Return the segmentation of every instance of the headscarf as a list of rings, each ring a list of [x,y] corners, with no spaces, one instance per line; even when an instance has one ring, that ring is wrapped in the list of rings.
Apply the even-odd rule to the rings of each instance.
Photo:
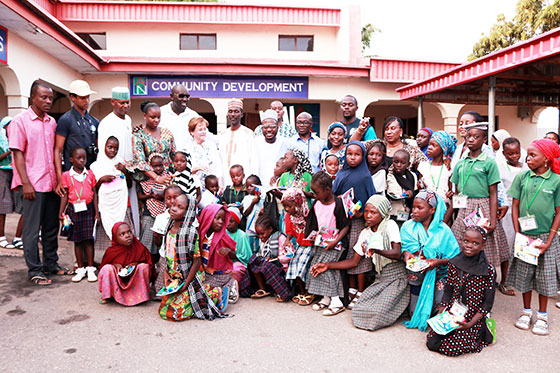
[[[423,128],[421,128],[420,131],[424,131],[428,133],[430,136],[430,137],[432,136],[434,132],[431,128],[425,127]]]
[[[301,189],[292,187],[284,191],[282,197],[281,202],[283,203],[287,201],[293,202],[295,207],[296,212],[294,215],[290,214],[290,218],[296,232],[299,233],[304,232],[306,225],[306,218],[309,212],[309,208],[306,199],[305,195]]]
[[[121,221],[114,224],[112,230],[112,237],[111,246],[107,248],[103,256],[100,268],[109,264],[119,264],[123,267],[135,262],[138,263],[147,263],[150,267],[150,275],[153,276],[154,272],[151,256],[147,248],[133,235],[133,243],[129,246],[124,246],[116,242],[117,229],[122,225],[127,223]]]
[[[179,269],[182,275],[183,279],[187,279],[194,260],[194,254],[197,235],[196,204],[196,200],[191,196],[186,195],[188,200],[188,204],[183,221],[176,236],[176,243],[175,247]],[[203,281],[201,275],[197,272],[193,280],[187,286],[186,291],[188,294],[195,318],[212,320],[218,318],[227,317],[227,315],[223,314],[217,307],[207,293],[203,285]],[[171,219],[167,229],[168,233],[175,222]],[[224,231],[227,224],[227,218],[224,227]]]
[[[294,179],[297,183],[299,181],[305,172],[312,174],[312,168],[309,160],[306,154],[302,151],[298,149],[291,149],[291,150],[298,161],[298,163],[293,173],[294,175]]]
[[[327,133],[327,148],[330,149],[332,148],[332,145],[329,139],[330,133],[336,128],[341,128],[344,132],[344,136],[342,137],[346,138],[348,132],[346,127],[343,123],[339,122],[334,122],[330,125],[329,125]]]
[[[328,171],[326,167],[326,162],[329,157],[334,157],[336,158],[339,165],[339,170],[340,168],[340,163],[341,161],[337,154],[331,153],[326,153],[321,163],[321,169],[330,176],[334,179],[336,177],[336,173],[335,175],[331,175]]]
[[[432,195],[436,197],[437,202],[435,211],[427,231],[425,229],[422,223],[413,220],[409,220],[404,223],[401,229],[402,251],[407,251],[411,253],[415,253],[421,250],[427,259],[437,258],[440,259],[451,258],[455,256],[459,253],[459,245],[451,230],[443,221],[446,210],[446,205],[442,198],[438,197],[436,193],[431,192],[429,199],[433,200]],[[434,290],[437,268],[426,271],[415,311],[411,320],[403,324],[409,328],[417,328],[422,331],[425,331],[427,327],[427,321],[431,315],[433,304]],[[446,267],[440,266],[438,271],[444,276],[446,272]]]
[[[232,260],[227,256],[223,256],[217,253],[218,249],[225,247],[235,252],[236,243],[226,232],[230,217],[227,207],[219,204],[210,204],[201,211],[199,218],[199,222],[200,224],[198,229],[200,250],[202,251],[203,240],[211,226],[215,216],[220,210],[224,209],[226,213],[223,228],[218,232],[214,232],[211,244],[209,250],[208,267],[220,270],[233,270],[233,265]]]
[[[383,152],[383,156],[381,161],[377,166],[372,168],[368,163],[368,167],[372,176],[374,175],[381,170],[383,170],[387,171],[390,166],[390,165],[387,160],[386,152]],[[374,148],[374,144],[379,143],[382,147],[386,147],[385,146],[382,141],[368,141],[365,143],[366,155],[366,162],[367,160],[367,156],[371,150],[372,149]]]
[[[458,255],[453,258],[449,260],[449,263],[454,265],[454,266],[462,271],[473,275],[480,276],[488,276],[488,261],[483,249],[476,256],[468,257],[461,251]],[[476,231],[481,234],[482,238],[482,243],[485,244],[487,237],[487,233],[485,229],[479,226],[474,225],[466,228],[465,231],[472,230]]]
[[[358,141],[351,141],[346,148],[344,165],[337,175],[333,185],[333,193],[338,196],[343,194],[352,188],[354,188],[354,202],[361,201],[363,205],[370,197],[376,193],[370,173],[367,164],[366,157],[367,157],[364,145]],[[359,165],[355,167],[351,167],[348,163],[346,156],[348,149],[351,145],[356,145],[361,148],[363,156]]]
[[[504,130],[505,129],[501,129],[496,131],[491,135],[498,141],[499,145],[499,149],[496,151],[496,155],[497,154],[503,150],[503,141],[511,136],[508,131]]]
[[[432,136],[431,139],[435,140],[443,151],[443,155],[448,157],[452,157],[455,152],[457,145],[457,138],[451,135],[445,131],[435,131]]]
[[[549,165],[554,173],[559,174],[560,172],[560,159],[558,159],[560,156],[560,148],[558,144],[554,141],[549,139],[540,139],[532,142],[532,146],[536,147],[547,159]]]
[[[438,200],[437,195],[435,192],[428,190],[424,189],[419,191],[415,198],[422,199],[426,201],[431,207],[436,208],[437,206]]]
[[[367,200],[366,204],[369,204],[375,207],[383,218],[378,226],[377,231],[381,233],[383,238],[383,246],[382,250],[390,250],[391,246],[390,239],[386,228],[390,217],[390,212],[392,208],[390,201],[385,197],[377,194],[372,196]],[[392,262],[392,260],[378,254],[374,254],[373,260],[377,273],[380,274],[383,267],[387,264]]]

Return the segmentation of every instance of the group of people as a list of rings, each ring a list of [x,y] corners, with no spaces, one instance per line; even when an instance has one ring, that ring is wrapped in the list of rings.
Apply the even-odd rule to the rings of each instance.
[[[243,125],[243,101],[235,98],[228,103],[228,128],[218,136],[207,132],[208,122],[188,107],[189,93],[183,85],[173,86],[170,103],[161,107],[150,101],[142,103],[145,122],[139,127],[131,125],[129,89],[117,87],[112,90],[112,112],[99,122],[88,113],[90,89],[86,81],[74,81],[69,88],[73,107],[56,122],[48,115],[53,99],[52,89],[38,81],[31,88],[31,107],[15,117],[2,120],[0,170],[3,198],[0,202],[0,245],[16,246],[21,238],[30,280],[37,285],[50,285],[49,275],[73,275],[72,281],[97,281],[102,303],[114,301],[129,307],[155,298],[161,318],[172,321],[228,317],[228,305],[243,297],[258,299],[273,295],[277,302],[293,302],[329,317],[351,309],[354,326],[371,331],[392,325],[405,315],[405,327],[427,331],[429,318],[463,304],[467,311],[455,330],[443,336],[432,331],[427,334],[427,348],[451,356],[480,351],[494,340],[488,321],[497,289],[508,297],[522,292],[523,306],[515,326],[542,336],[548,334],[547,298],[556,295],[560,285],[560,248],[557,235],[560,224],[560,154],[558,134],[551,133],[522,150],[520,142],[501,129],[492,135],[492,146],[487,146],[488,126],[477,112],[467,112],[460,118],[459,133],[462,143],[445,131],[420,130],[415,141],[404,134],[403,120],[388,116],[383,125],[383,138],[379,140],[368,118],[356,118],[357,100],[348,94],[341,101],[342,120],[330,124],[325,141],[312,132],[313,117],[307,112],[298,113],[294,126],[284,121],[283,103],[275,101],[261,115],[261,125],[254,131]],[[537,240],[538,264],[530,264],[512,255],[516,233]],[[61,221],[61,234],[75,243],[76,270],[59,267],[56,244]],[[3,232],[4,218],[20,203],[22,233],[10,244]],[[538,293],[539,304],[536,316],[531,309],[532,290]],[[94,252],[102,250],[101,265],[95,265]],[[43,260],[39,257],[38,240],[43,247]]]

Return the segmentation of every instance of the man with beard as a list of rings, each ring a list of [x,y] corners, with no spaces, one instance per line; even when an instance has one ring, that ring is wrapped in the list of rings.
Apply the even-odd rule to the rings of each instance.
[[[277,114],[274,110],[268,109],[261,116],[261,126],[263,135],[254,137],[253,143],[251,161],[251,173],[258,175],[264,185],[268,185],[274,174],[274,170],[277,160],[283,156],[288,149],[285,138],[281,136],[277,136],[279,132]]]
[[[357,100],[354,96],[346,95],[341,101],[340,107],[342,112],[343,118],[342,123],[346,126],[347,130],[347,135],[346,140],[348,141],[358,128],[362,119],[356,117],[356,112],[358,108]],[[377,137],[374,128],[369,124],[367,131],[363,136],[361,140],[362,141],[377,139]]]
[[[192,139],[189,133],[188,126],[189,122],[192,118],[201,116],[197,112],[189,108],[188,105],[190,95],[185,86],[181,84],[177,84],[172,87],[170,96],[172,100],[167,104],[160,107],[161,112],[160,127],[169,129],[173,135],[174,142],[177,150],[187,150],[189,142]]]
[[[240,123],[243,116],[243,102],[239,99],[232,99],[228,104],[228,108],[227,119],[229,127],[220,134],[219,139],[219,150],[222,162],[223,176],[225,185],[231,184],[231,178],[229,172],[231,166],[237,164],[241,165],[246,170],[250,170],[250,160],[253,138],[253,131]]]

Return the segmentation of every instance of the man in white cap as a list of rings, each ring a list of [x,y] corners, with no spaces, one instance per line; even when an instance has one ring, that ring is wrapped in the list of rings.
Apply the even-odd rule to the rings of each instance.
[[[98,155],[98,159],[102,159],[107,158],[104,149],[108,138],[112,136],[116,137],[119,142],[119,147],[117,156],[128,162],[133,160],[132,141],[132,124],[130,116],[127,115],[130,109],[130,93],[128,87],[116,87],[112,88],[111,104],[114,110],[99,122],[98,135],[98,142],[100,150]],[[135,181],[129,189],[129,198],[135,230],[138,234],[140,227],[139,220],[138,204]]]
[[[61,197],[63,191],[61,181],[62,172],[71,169],[70,156],[70,150],[77,147],[82,147],[86,149],[87,156],[86,169],[96,160],[98,150],[97,147],[97,130],[99,123],[97,119],[90,115],[88,111],[90,100],[90,95],[94,93],[87,82],[82,80],[76,80],[71,83],[69,88],[70,98],[73,105],[72,109],[61,116],[57,123],[54,154],[56,171],[58,180],[57,192]]]
[[[278,125],[278,135],[286,138],[290,138],[297,135],[297,132],[294,126],[288,122],[286,123],[283,122],[283,117],[285,112],[283,103],[279,100],[275,100],[270,103],[270,109],[275,111],[277,113]],[[258,125],[253,134],[256,136],[262,135],[263,133],[261,125]]]
[[[170,96],[172,100],[167,104],[160,107],[161,113],[160,127],[169,129],[172,133],[176,148],[177,149],[187,149],[191,137],[189,133],[188,126],[189,122],[192,118],[201,116],[197,112],[189,108],[188,105],[190,95],[185,86],[181,84],[177,84],[172,87]]]
[[[251,161],[251,173],[258,175],[261,179],[262,185],[268,185],[274,174],[274,169],[277,161],[288,151],[287,140],[283,137],[278,135],[278,119],[276,111],[269,109],[264,112],[260,112],[262,136],[255,136],[253,143]]]
[[[219,151],[222,159],[223,179],[226,185],[231,185],[230,167],[237,164],[241,165],[245,171],[250,170],[250,161],[253,136],[253,131],[240,123],[243,117],[243,102],[239,99],[232,99],[228,104],[228,108],[227,119],[229,126],[226,130],[221,133],[219,137]]]

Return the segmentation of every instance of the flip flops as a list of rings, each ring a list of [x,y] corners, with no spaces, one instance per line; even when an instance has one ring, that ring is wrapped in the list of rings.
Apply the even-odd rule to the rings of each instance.
[[[255,293],[251,295],[251,298],[256,299],[265,297],[270,295],[270,292],[268,292],[262,289],[260,289],[255,292]]]
[[[224,312],[226,309],[228,305],[229,295],[229,288],[228,286],[224,286],[222,289],[222,293],[221,300],[217,305],[221,312]]]
[[[52,284],[52,280],[51,280],[46,277],[42,275],[36,275],[30,278],[31,283],[32,281],[35,285],[40,286],[47,286]]]

